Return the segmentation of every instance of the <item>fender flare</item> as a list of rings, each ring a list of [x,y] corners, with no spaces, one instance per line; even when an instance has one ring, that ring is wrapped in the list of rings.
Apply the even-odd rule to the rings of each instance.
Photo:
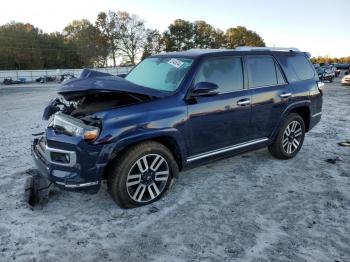
[[[150,130],[146,130],[143,132],[135,134],[131,134],[124,137],[116,142],[111,144],[109,155],[108,162],[115,158],[118,154],[121,151],[127,147],[134,144],[149,140],[163,138],[169,138],[173,140],[176,144],[177,150],[179,151],[180,163],[179,169],[181,169],[186,163],[187,148],[186,147],[185,141],[181,133],[177,129],[173,128],[166,128],[168,129]],[[171,152],[175,148],[170,148]]]
[[[270,137],[270,141],[273,141],[274,139],[284,122],[284,120],[289,113],[293,110],[297,108],[307,106],[311,112],[310,106],[311,102],[312,101],[306,100],[302,100],[304,101],[298,101],[288,105],[283,112],[280,117],[277,124],[272,133]]]

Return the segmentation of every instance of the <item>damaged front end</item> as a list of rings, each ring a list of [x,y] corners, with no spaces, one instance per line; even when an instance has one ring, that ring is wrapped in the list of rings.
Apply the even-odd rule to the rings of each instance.
[[[59,187],[74,191],[81,190],[93,193],[98,191],[104,171],[110,157],[103,148],[108,145],[108,141],[103,121],[99,113],[118,108],[146,102],[161,97],[164,93],[144,87],[138,86],[122,78],[90,70],[84,70],[80,78],[67,81],[57,90],[60,97],[51,101],[44,111],[43,119],[49,121],[43,136],[36,137],[32,144],[32,155],[41,175]],[[105,131],[104,137],[100,138],[102,131]]]

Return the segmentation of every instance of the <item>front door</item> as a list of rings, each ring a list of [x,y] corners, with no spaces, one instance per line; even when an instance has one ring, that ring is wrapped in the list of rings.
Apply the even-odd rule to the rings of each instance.
[[[250,91],[244,88],[243,70],[241,57],[233,57],[228,56],[224,57],[209,58],[203,61],[198,70],[193,85],[199,82],[209,82],[218,85],[218,94],[210,97],[197,97],[194,102],[188,105],[188,113],[190,125],[191,139],[191,144],[189,153],[190,157],[199,154],[245,142],[249,139],[249,128],[251,112],[250,97]]]

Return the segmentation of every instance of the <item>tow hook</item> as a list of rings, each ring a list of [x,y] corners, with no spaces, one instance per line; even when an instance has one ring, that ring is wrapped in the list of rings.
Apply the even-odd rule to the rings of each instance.
[[[30,175],[25,179],[24,195],[25,201],[31,209],[40,203],[42,203],[45,199],[46,201],[49,197],[50,192],[53,187],[53,183],[48,180],[40,175],[39,174],[36,170],[31,170],[31,172],[26,172]]]

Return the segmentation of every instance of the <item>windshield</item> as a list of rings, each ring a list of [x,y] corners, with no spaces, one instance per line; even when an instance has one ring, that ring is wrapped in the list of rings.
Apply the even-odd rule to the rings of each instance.
[[[138,85],[162,91],[166,91],[171,92],[175,91],[179,86],[184,77],[191,65],[194,59],[180,58],[168,58],[148,58],[144,60],[135,67],[125,78],[125,79]]]

